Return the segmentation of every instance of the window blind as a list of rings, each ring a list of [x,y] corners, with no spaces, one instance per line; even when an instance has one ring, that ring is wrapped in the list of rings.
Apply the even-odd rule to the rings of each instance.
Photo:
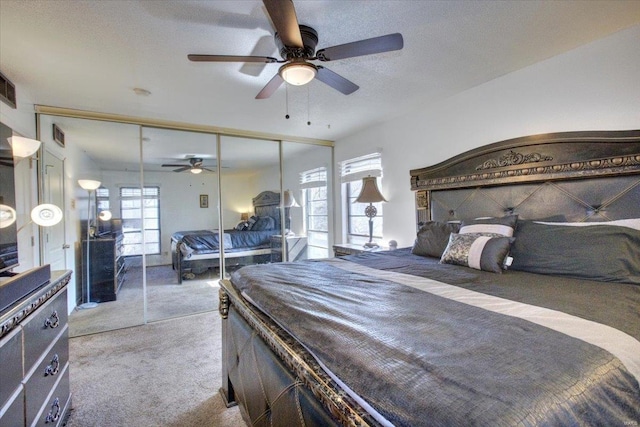
[[[305,171],[300,173],[300,188],[304,189],[309,188],[323,187],[327,185],[327,167],[320,167],[311,170]]]
[[[347,160],[340,162],[341,182],[343,183],[360,180],[365,177],[369,176],[380,177],[382,176],[382,171],[381,152],[376,152],[367,155]]]

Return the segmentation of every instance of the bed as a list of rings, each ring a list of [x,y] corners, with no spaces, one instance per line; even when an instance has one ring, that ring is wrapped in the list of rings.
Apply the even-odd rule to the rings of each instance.
[[[248,222],[241,223],[234,229],[224,230],[222,234],[225,259],[229,260],[228,267],[233,259],[240,266],[240,262],[251,263],[264,263],[269,261],[271,252],[270,245],[271,236],[281,234],[280,194],[272,191],[263,191],[252,199],[254,209],[254,213]],[[171,248],[173,269],[177,272],[179,284],[184,279],[191,279],[210,268],[218,268],[220,259],[220,234],[218,230],[190,230],[173,233],[171,240]]]
[[[412,189],[415,193],[416,238],[413,247],[339,258],[243,267],[221,282],[220,311],[222,318],[222,395],[228,404],[239,403],[244,419],[252,425],[365,425],[428,426],[475,425],[500,426],[529,425],[639,425],[640,414],[640,131],[549,133],[499,142],[464,153],[437,165],[410,171]]]

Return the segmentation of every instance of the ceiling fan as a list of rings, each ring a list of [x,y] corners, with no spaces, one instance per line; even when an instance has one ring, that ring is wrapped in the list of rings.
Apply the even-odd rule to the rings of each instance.
[[[266,63],[284,63],[276,74],[257,95],[255,99],[263,99],[268,98],[285,82],[295,85],[303,85],[316,78],[326,84],[346,95],[353,93],[360,87],[356,84],[334,72],[320,65],[316,65],[310,62],[316,60],[324,62],[403,49],[403,38],[401,34],[395,33],[321,49],[316,52],[316,46],[319,40],[317,32],[309,26],[299,25],[292,0],[263,0],[264,4],[276,30],[274,39],[283,60],[265,56],[206,55],[198,54],[188,54],[188,60],[196,62],[243,62]]]
[[[194,174],[198,174],[204,171],[211,172],[216,172],[209,168],[213,167],[214,169],[218,165],[203,165],[203,158],[194,158],[188,158],[189,165],[181,164],[162,164],[161,167],[177,167],[177,169],[174,169],[174,172],[182,172],[189,171]]]

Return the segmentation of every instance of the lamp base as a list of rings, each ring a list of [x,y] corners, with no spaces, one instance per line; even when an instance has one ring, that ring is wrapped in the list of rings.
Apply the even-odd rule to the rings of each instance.
[[[373,242],[368,242],[363,245],[366,248],[377,248],[380,246],[377,243]]]
[[[88,303],[84,303],[78,306],[79,309],[87,309],[96,308],[98,305],[98,303],[94,302],[86,302]]]

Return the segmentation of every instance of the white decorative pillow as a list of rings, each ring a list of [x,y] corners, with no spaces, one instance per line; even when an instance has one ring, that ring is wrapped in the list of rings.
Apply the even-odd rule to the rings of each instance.
[[[479,218],[471,220],[467,220],[463,221],[459,232],[460,234],[479,233],[501,236],[512,237],[514,233],[514,231],[518,217],[518,215],[509,215],[499,218]]]
[[[460,265],[480,270],[497,273],[501,273],[505,259],[509,253],[510,245],[513,239],[509,237],[493,237],[489,235],[481,233],[475,233],[459,234],[451,233],[449,243],[441,258],[440,263]]]

